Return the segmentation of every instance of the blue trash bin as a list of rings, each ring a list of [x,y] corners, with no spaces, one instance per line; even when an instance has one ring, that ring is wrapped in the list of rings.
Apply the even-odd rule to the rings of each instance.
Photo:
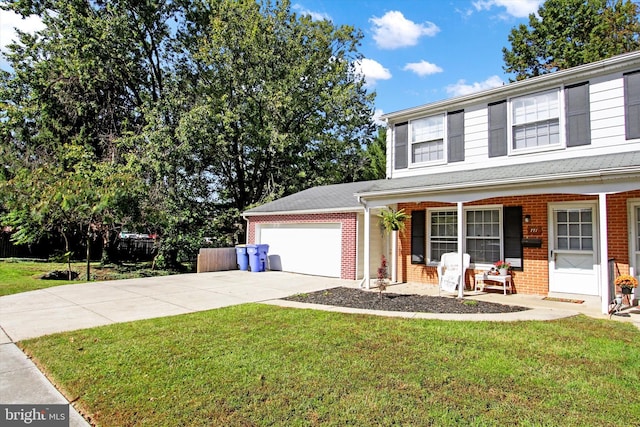
[[[249,263],[249,267],[251,272],[260,272],[260,264],[258,250],[258,246],[253,244],[246,245]]]
[[[236,248],[236,255],[237,263],[239,270],[243,271],[247,271],[249,266],[249,257],[247,253],[247,249],[246,245],[237,245]]]
[[[268,253],[269,245],[267,244],[258,244],[258,255],[260,271],[266,271],[266,269],[268,262]]]
[[[249,258],[249,264],[251,272],[266,272],[267,260],[268,245],[264,244],[260,244],[256,245],[250,244],[251,245],[246,245],[247,249],[247,253]]]

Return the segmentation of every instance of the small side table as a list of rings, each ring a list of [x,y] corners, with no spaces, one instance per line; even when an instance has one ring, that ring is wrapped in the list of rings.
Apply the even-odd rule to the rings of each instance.
[[[511,294],[513,292],[512,283],[512,275],[490,275],[485,272],[483,273],[479,273],[475,275],[475,290],[479,290],[479,287],[482,292],[486,289],[492,289],[503,290],[505,296],[507,293],[507,288]],[[485,282],[494,282],[502,284],[500,285],[489,285]]]

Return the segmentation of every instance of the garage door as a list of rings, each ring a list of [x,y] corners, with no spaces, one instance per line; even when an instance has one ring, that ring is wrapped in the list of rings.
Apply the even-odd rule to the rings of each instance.
[[[269,268],[275,270],[331,277],[340,277],[341,271],[341,224],[261,224],[258,238],[260,243],[269,244]]]

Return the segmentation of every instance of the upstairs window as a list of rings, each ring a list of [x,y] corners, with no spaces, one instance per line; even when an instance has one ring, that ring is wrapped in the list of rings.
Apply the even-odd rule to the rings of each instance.
[[[419,163],[436,162],[444,160],[444,115],[437,115],[418,119],[410,122],[411,148],[411,159],[412,163]]]
[[[515,98],[511,102],[512,110],[512,148],[514,151],[519,150],[536,149],[534,148],[560,144],[560,125],[559,121],[560,113],[559,90],[554,90]]]

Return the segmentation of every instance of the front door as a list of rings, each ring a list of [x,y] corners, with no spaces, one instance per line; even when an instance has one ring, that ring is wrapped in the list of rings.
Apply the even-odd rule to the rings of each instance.
[[[555,204],[549,204],[549,291],[553,292],[592,295],[599,295],[597,267],[597,224],[596,217],[597,203],[581,202],[579,203]]]
[[[631,266],[633,269],[633,273],[640,281],[640,200],[635,200],[630,203],[630,229],[632,233],[631,240]],[[638,288],[634,291],[638,299]]]

